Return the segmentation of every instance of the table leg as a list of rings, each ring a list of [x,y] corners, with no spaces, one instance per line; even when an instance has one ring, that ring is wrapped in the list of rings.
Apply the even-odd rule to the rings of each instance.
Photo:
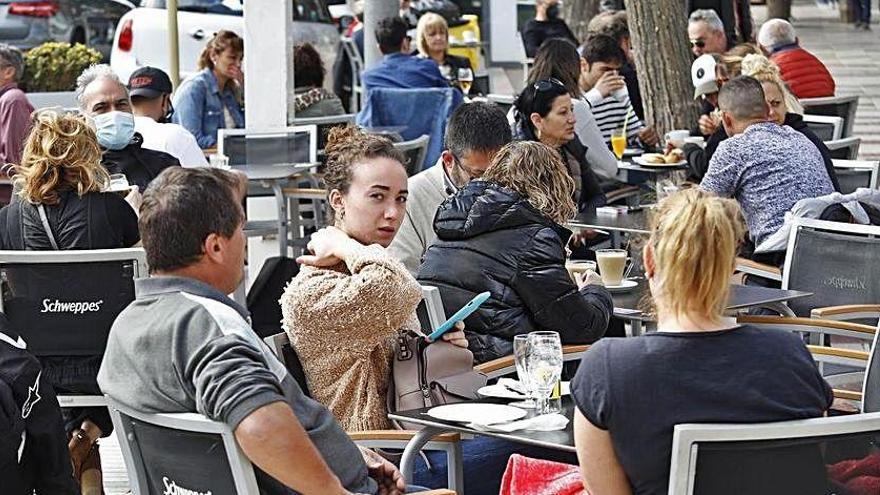
[[[425,427],[413,436],[404,449],[401,460],[400,469],[404,479],[407,483],[411,483],[415,460],[424,446],[434,437],[446,431],[436,427]],[[448,466],[448,469],[453,469],[453,466]]]
[[[631,331],[633,338],[641,335],[644,333],[643,324],[640,319],[632,319],[631,322]]]

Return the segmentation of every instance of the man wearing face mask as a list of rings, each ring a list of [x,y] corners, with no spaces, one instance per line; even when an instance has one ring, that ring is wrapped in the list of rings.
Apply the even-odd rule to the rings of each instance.
[[[207,167],[208,163],[194,136],[182,126],[170,122],[174,110],[171,102],[172,84],[167,74],[160,69],[152,67],[142,67],[131,74],[128,85],[135,122],[135,132],[140,134],[143,138],[142,148],[164,152],[176,157],[183,167]]]
[[[137,185],[142,192],[152,179],[167,167],[179,165],[179,161],[168,153],[142,148],[143,137],[135,131],[135,121],[127,88],[107,64],[100,64],[89,67],[77,78],[76,97],[83,114],[93,119],[99,144],[103,152],[102,164],[111,173],[121,173],[126,175],[130,184]]]
[[[562,0],[536,0],[536,13],[535,18],[528,21],[522,32],[522,39],[527,57],[533,58],[541,45],[546,39],[555,38],[565,38],[578,45],[578,41],[563,19],[559,18],[562,5]]]

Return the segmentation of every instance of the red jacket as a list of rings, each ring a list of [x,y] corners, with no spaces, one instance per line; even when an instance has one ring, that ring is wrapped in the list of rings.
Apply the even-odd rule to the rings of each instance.
[[[783,49],[772,54],[770,58],[780,69],[782,78],[787,84],[794,95],[798,98],[809,98],[835,96],[835,83],[831,75],[823,63],[813,55],[804,49],[799,47]]]

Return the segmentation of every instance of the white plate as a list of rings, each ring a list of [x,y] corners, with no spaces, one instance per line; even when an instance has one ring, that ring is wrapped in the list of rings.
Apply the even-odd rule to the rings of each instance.
[[[682,160],[676,163],[669,164],[665,163],[661,164],[657,163],[649,163],[645,161],[643,157],[639,156],[633,158],[633,162],[641,166],[647,167],[664,168],[670,168],[679,167],[687,164],[687,160]]]
[[[491,424],[508,422],[520,419],[527,415],[527,411],[518,408],[505,405],[495,404],[473,403],[460,403],[455,404],[440,406],[430,409],[426,414],[438,420],[467,423],[476,422],[483,424]]]
[[[642,155],[645,151],[639,148],[626,148],[623,155],[625,157],[632,157]]]
[[[520,400],[526,399],[526,396],[501,385],[495,384],[482,387],[476,392],[483,397],[489,397]]]
[[[634,280],[626,279],[619,285],[609,286],[605,287],[611,292],[626,292],[638,286],[638,282]]]

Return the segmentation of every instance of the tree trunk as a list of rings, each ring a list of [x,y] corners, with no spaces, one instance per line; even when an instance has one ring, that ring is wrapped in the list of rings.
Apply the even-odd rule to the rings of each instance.
[[[563,3],[562,16],[578,40],[582,43],[586,38],[588,22],[599,12],[600,0],[567,0]]]
[[[674,129],[688,129],[695,125],[698,117],[698,107],[693,98],[693,88],[689,71],[693,60],[687,41],[687,15],[682,0],[625,0],[636,68],[645,111],[646,125],[652,125],[662,134]]]
[[[791,8],[792,0],[767,0],[767,7],[768,19],[779,18],[789,20],[791,16]]]

